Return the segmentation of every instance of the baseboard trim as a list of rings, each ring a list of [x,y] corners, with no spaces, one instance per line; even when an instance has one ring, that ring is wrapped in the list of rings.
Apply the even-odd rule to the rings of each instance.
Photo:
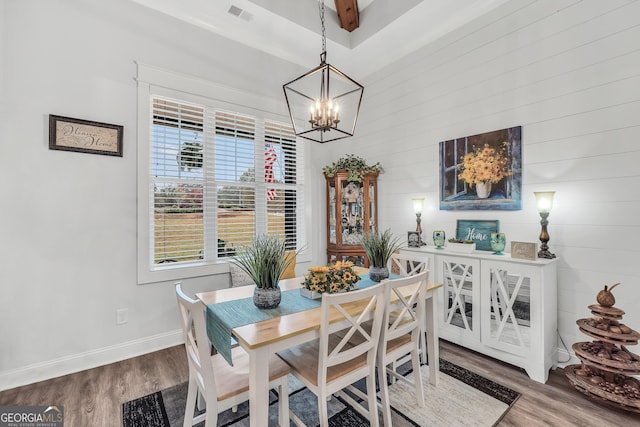
[[[167,332],[90,351],[34,364],[10,371],[0,372],[0,391],[6,390],[37,382],[46,380],[105,365],[149,353],[180,344],[184,343],[182,329]]]

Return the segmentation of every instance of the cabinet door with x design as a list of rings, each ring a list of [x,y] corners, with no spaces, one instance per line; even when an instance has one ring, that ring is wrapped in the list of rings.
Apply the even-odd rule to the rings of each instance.
[[[539,293],[540,280],[540,268],[524,264],[483,261],[481,280],[484,285],[482,289],[481,301],[483,326],[482,335],[482,341],[487,345],[520,356],[528,356],[533,348],[540,348],[539,337],[531,332],[540,330],[538,317],[539,313],[535,310],[531,310],[531,296],[537,297]]]
[[[438,279],[443,285],[443,294],[441,318],[441,337],[465,345],[479,342],[480,338],[480,260],[464,257],[458,257],[454,255],[443,255],[437,257],[437,269]]]

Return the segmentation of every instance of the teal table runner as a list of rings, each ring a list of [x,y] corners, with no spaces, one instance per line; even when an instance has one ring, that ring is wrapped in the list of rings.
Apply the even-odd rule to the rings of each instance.
[[[260,309],[255,306],[252,298],[246,298],[207,305],[207,314],[206,318],[207,332],[210,341],[222,356],[233,366],[231,354],[231,332],[233,328],[274,318],[319,307],[322,299],[314,300],[300,296],[299,289],[281,292],[281,304],[273,309]]]
[[[258,309],[253,303],[253,298],[246,298],[207,305],[206,316],[207,335],[210,341],[221,355],[233,366],[231,353],[232,329],[249,324],[319,307],[322,299],[310,299],[300,295],[299,288],[282,292],[280,305],[273,309]],[[359,290],[379,283],[371,280],[367,274],[363,274],[356,285]],[[391,274],[391,278],[397,277]]]

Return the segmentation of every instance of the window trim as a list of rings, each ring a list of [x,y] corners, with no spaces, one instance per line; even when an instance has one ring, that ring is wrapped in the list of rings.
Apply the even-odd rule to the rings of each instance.
[[[260,119],[286,123],[290,119],[285,115],[272,112],[282,110],[284,104],[275,100],[187,75],[183,75],[143,64],[137,63],[137,101],[138,105],[137,148],[137,283],[142,284],[163,282],[226,273],[230,270],[228,261],[220,260],[216,262],[194,262],[190,265],[168,265],[152,268],[152,255],[150,246],[151,230],[149,222],[152,201],[149,197],[150,180],[149,169],[149,160],[151,144],[150,131],[152,125],[151,114],[151,96],[161,96],[183,100],[189,102],[205,104],[213,100],[222,108],[254,116],[259,115]],[[298,262],[310,261],[311,257],[309,246],[310,219],[306,205],[304,211],[304,232],[299,235],[299,245],[302,249],[298,256]],[[308,160],[308,144],[300,143],[298,150],[304,150],[303,156]],[[302,165],[299,169],[299,174],[306,174],[306,169]],[[303,190],[308,193],[310,189],[307,183]],[[308,182],[306,175],[301,182]],[[309,199],[304,195],[303,202]]]

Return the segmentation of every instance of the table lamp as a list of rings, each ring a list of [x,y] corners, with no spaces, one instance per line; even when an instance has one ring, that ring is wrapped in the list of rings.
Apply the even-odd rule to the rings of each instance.
[[[422,239],[421,216],[423,209],[424,202],[424,198],[413,198],[413,203],[414,211],[416,215],[416,221],[417,223],[416,230],[419,234],[419,246],[423,246],[425,244]]]
[[[538,253],[539,258],[553,259],[557,256],[549,251],[547,243],[550,239],[547,229],[548,221],[548,217],[553,205],[553,199],[555,192],[553,191],[549,191],[547,192],[534,192],[536,198],[537,208],[541,217],[541,222],[542,229],[539,238],[542,244]]]

